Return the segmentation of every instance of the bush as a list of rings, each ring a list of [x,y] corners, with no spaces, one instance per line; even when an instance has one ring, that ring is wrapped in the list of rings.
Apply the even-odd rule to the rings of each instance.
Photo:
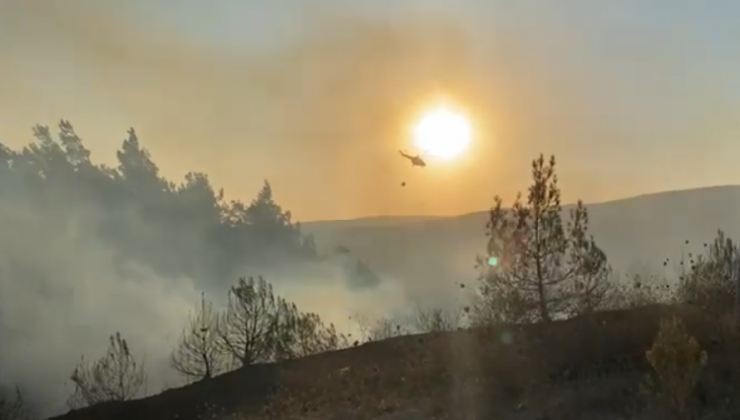
[[[702,350],[695,338],[691,336],[685,328],[680,318],[674,315],[670,318],[661,320],[660,329],[651,349],[646,352],[646,356],[655,373],[660,384],[659,396],[671,411],[681,418],[685,418],[687,402],[692,393],[707,359],[706,352]]]
[[[433,333],[438,332],[453,331],[459,328],[461,324],[461,317],[459,313],[455,311],[448,310],[441,308],[432,308],[417,306],[411,319],[411,323],[417,332],[426,333]]]
[[[721,231],[719,230],[713,243],[704,245],[707,249],[704,255],[694,256],[690,254],[688,261],[682,262],[685,272],[681,275],[677,292],[679,302],[688,303],[699,306],[704,310],[718,314],[726,313],[732,310],[736,298],[735,294],[740,270],[740,250],[736,244]]]
[[[671,304],[674,300],[675,288],[666,278],[662,278],[655,275],[643,274],[633,274],[624,280],[618,279],[613,279],[607,295],[602,309],[631,309],[648,306],[654,304]]]

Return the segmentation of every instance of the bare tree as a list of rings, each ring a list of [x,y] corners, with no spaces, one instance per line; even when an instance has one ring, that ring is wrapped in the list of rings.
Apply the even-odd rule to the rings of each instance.
[[[138,363],[131,353],[127,341],[117,332],[109,337],[110,342],[106,355],[90,365],[83,357],[71,375],[71,379],[75,385],[75,390],[68,400],[68,406],[73,409],[89,406],[108,401],[125,401],[136,397],[145,385],[148,379],[144,369],[143,363]]]
[[[219,341],[220,349],[232,359],[244,366],[259,362],[290,359],[339,348],[347,345],[347,338],[337,332],[333,325],[326,326],[316,314],[300,312],[295,304],[275,295],[270,284],[260,277],[256,280],[250,276],[249,280],[242,278],[229,291],[228,304],[218,323]]]
[[[349,318],[356,322],[358,327],[362,342],[370,342],[383,340],[399,336],[408,333],[401,325],[386,317],[369,317],[357,314]]]
[[[29,420],[37,418],[29,406],[24,396],[23,391],[20,386],[16,386],[13,391],[13,395],[0,395],[0,420]]]
[[[275,358],[279,360],[292,359],[322,352],[334,350],[348,346],[348,339],[343,335],[338,333],[333,324],[325,325],[317,314],[300,312],[295,304],[281,300],[275,340]]]
[[[234,359],[244,366],[259,362],[265,362],[271,360],[274,354],[281,300],[275,297],[272,287],[260,276],[257,281],[252,276],[248,279],[240,278],[236,285],[230,288],[227,307],[219,322],[219,340],[221,348]]]
[[[449,331],[457,329],[460,324],[460,317],[458,313],[440,308],[427,308],[417,305],[413,315],[412,324],[419,332],[426,333]]]
[[[496,196],[494,206],[490,212],[487,226],[488,246],[488,256],[478,259],[479,267],[483,267],[481,294],[481,303],[476,309],[495,312],[494,316],[477,317],[503,321],[523,322],[539,320],[547,322],[557,315],[588,311],[597,308],[606,293],[610,269],[605,255],[596,245],[587,231],[588,223],[588,212],[580,200],[572,211],[567,226],[562,226],[560,193],[555,172],[555,159],[553,155],[547,163],[542,155],[532,163],[532,183],[526,202],[518,195],[511,209],[507,211],[502,208],[502,200]]]
[[[227,368],[226,357],[219,346],[218,323],[218,317],[213,311],[211,303],[206,300],[202,293],[200,307],[194,313],[190,315],[188,324],[182,333],[177,347],[171,355],[171,365],[178,372],[190,380],[208,379],[222,372]]]

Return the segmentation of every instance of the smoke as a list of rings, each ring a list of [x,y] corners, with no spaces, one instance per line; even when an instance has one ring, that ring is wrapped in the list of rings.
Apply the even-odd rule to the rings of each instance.
[[[0,348],[0,382],[6,385],[21,384],[45,415],[63,410],[66,399],[73,390],[69,376],[83,353],[88,360],[102,356],[107,348],[109,335],[118,331],[128,340],[135,356],[145,360],[150,380],[146,392],[152,395],[167,387],[181,385],[182,381],[169,366],[169,356],[187,320],[188,313],[198,305],[201,290],[208,290],[208,297],[220,306],[226,298],[226,284],[221,291],[202,279],[163,277],[145,263],[121,254],[117,248],[94,233],[96,223],[103,218],[93,203],[71,203],[73,198],[57,197],[51,210],[30,205],[31,184],[24,188],[12,191],[4,189],[0,205],[0,220],[3,226],[0,242],[0,334],[3,338]],[[322,263],[290,264],[274,267],[242,267],[244,275],[261,275],[273,284],[277,294],[297,304],[301,310],[315,312],[342,332],[350,332],[354,327],[349,319],[350,315],[371,310],[373,316],[384,316],[387,311],[407,305],[403,288],[399,283],[386,282],[377,288],[359,293],[352,292],[345,267],[330,262]],[[158,228],[131,215],[129,224],[143,231],[158,232]],[[77,208],[68,218],[61,209]]]
[[[93,236],[86,229],[94,212],[71,218],[60,229],[50,213],[8,199],[6,195],[0,202],[0,217],[3,227],[0,240],[0,333],[3,337],[0,353],[1,381],[7,384],[18,383],[24,386],[45,412],[60,410],[72,389],[67,380],[81,355],[95,359],[104,353],[109,335],[119,330],[129,341],[138,357],[145,357],[152,371],[152,387],[157,389],[173,378],[163,375],[162,367],[187,314],[199,295],[191,279],[161,279],[147,267],[130,260],[123,267],[116,262],[115,251]],[[58,202],[61,208],[67,203]]]
[[[358,324],[355,319],[358,315],[372,319],[392,317],[394,313],[409,306],[409,299],[404,283],[389,276],[383,276],[380,284],[372,288],[357,291],[351,285],[351,279],[346,269],[339,264],[322,264],[311,267],[302,266],[297,269],[293,267],[271,269],[266,279],[272,279],[276,294],[296,303],[301,310],[319,314],[325,322],[333,324],[339,331],[357,337]]]

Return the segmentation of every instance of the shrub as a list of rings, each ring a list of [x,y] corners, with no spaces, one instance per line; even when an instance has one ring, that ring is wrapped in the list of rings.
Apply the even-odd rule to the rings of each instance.
[[[663,319],[660,324],[660,329],[651,349],[646,352],[646,356],[656,375],[660,386],[659,395],[668,408],[681,418],[685,418],[687,402],[693,391],[707,358],[706,352],[702,350],[695,338],[691,336],[685,328],[680,318],[674,315],[670,318]]]
[[[680,278],[677,292],[679,302],[688,303],[699,306],[705,310],[717,314],[727,313],[733,309],[738,278],[740,271],[740,250],[736,244],[721,231],[719,231],[713,243],[705,245],[706,251],[704,255],[694,256],[690,254],[688,261],[682,262],[683,272]]]
[[[440,308],[430,308],[417,305],[411,319],[411,323],[417,332],[428,333],[451,331],[458,329],[461,324],[461,315],[457,312]]]

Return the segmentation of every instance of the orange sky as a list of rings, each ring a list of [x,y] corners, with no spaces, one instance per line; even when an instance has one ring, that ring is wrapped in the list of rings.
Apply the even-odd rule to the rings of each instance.
[[[166,20],[145,19],[126,8],[83,0],[60,3],[0,0],[0,67],[6,72],[0,79],[0,141],[17,146],[29,141],[32,123],[54,124],[60,117],[71,120],[99,161],[110,162],[128,127],[133,125],[166,175],[177,179],[190,170],[207,172],[216,186],[225,188],[228,196],[250,200],[266,178],[272,182],[279,202],[302,220],[345,218],[384,214],[458,214],[488,208],[495,193],[511,199],[516,191],[526,190],[530,159],[540,152],[558,155],[565,200],[597,201],[652,191],[733,182],[739,171],[726,160],[734,147],[736,106],[725,103],[719,86],[704,85],[696,92],[667,79],[665,66],[685,59],[672,50],[641,40],[631,40],[634,56],[601,56],[580,30],[562,21],[540,22],[531,14],[530,25],[498,25],[476,32],[462,16],[408,13],[381,20],[349,13],[308,10],[283,43],[258,52],[245,46],[211,47],[195,43]],[[474,111],[477,135],[472,151],[459,161],[413,169],[396,151],[411,146],[406,130],[408,116],[429,94],[442,90]],[[675,110],[676,98],[689,93],[694,105]],[[697,146],[698,139],[715,142],[712,148]],[[699,82],[712,76],[692,73]]]

